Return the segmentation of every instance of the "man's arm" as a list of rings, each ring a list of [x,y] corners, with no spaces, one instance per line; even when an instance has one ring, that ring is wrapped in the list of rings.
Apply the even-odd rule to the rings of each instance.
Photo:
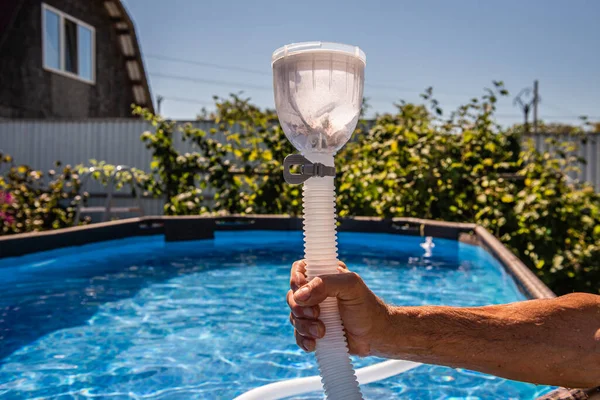
[[[553,299],[527,301],[503,305],[464,308],[439,306],[405,307],[388,306],[372,293],[356,273],[347,273],[346,265],[340,264],[340,274],[322,276],[306,282],[304,261],[294,263],[287,300],[292,311],[290,319],[295,328],[296,339],[299,345],[308,351],[314,350],[315,341],[326,333],[324,326],[318,319],[318,305],[327,297],[337,297],[351,353],[361,355],[375,355],[470,369],[520,381],[570,387],[592,387],[600,384],[600,296],[588,294],[573,294]]]
[[[515,380],[570,387],[590,387],[600,384],[600,300],[598,296],[587,294],[573,294],[553,299],[527,301],[503,305],[467,308],[437,306],[413,307],[390,307],[389,326],[390,341],[374,351],[384,356],[471,369]]]

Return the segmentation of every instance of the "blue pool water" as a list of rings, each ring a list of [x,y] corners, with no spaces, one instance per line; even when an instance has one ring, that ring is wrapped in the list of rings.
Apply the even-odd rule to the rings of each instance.
[[[284,298],[288,288],[290,264],[302,256],[302,237],[300,232],[219,232],[215,240],[165,244],[161,236],[129,239],[71,248],[0,261],[0,399],[140,398],[147,399],[230,399],[252,388],[282,379],[318,374],[313,354],[304,354],[295,344]],[[394,235],[345,233],[340,235],[340,256],[381,298],[398,305],[444,304],[464,307],[524,300],[512,279],[492,257],[480,248],[447,240],[436,239],[431,257],[424,257],[420,238]],[[366,399],[533,399],[550,388],[511,381],[465,370],[424,365],[406,373],[361,387]],[[355,366],[364,366],[381,360],[355,358]],[[321,393],[312,393],[302,398],[321,399]]]

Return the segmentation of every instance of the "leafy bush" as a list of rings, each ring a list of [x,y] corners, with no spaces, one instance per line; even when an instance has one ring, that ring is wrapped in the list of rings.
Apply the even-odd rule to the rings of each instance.
[[[112,175],[113,185],[114,190],[119,190],[126,184],[131,185],[133,180],[134,186],[132,189],[148,188],[154,180],[148,173],[136,168],[129,168],[128,170],[118,171],[113,175],[118,166],[107,163],[103,161],[98,161],[94,159],[90,159],[87,166],[81,164],[76,166],[75,169],[80,176],[84,177],[84,174],[90,173],[89,178],[95,180],[105,186],[108,186]],[[87,198],[88,194],[84,192],[84,203]],[[147,195],[147,191],[142,194]],[[84,183],[85,177],[81,183]]]
[[[278,123],[276,114],[272,111],[263,111],[235,94],[228,99],[217,102],[218,114],[214,117],[218,128],[208,132],[195,128],[190,123],[177,129],[173,123],[152,114],[146,110],[138,107],[134,109],[134,113],[141,116],[155,127],[155,132],[143,132],[141,139],[154,154],[150,167],[155,180],[147,182],[147,189],[158,196],[165,196],[167,200],[164,209],[167,215],[186,215],[202,213],[280,213],[295,214],[300,212],[301,201],[299,188],[285,185],[282,174],[283,159],[293,151]],[[176,150],[174,143],[177,137],[194,145],[195,152],[182,154]]]
[[[553,143],[559,147],[558,157],[553,157],[548,153],[530,152],[526,151],[521,154],[519,175],[523,178],[519,183],[512,207],[507,210],[512,220],[511,229],[500,230],[501,239],[511,248],[556,292],[562,294],[575,290],[600,293],[600,197],[589,184],[571,184],[565,173],[580,160],[574,154],[576,149],[572,146]]]
[[[70,166],[66,166],[58,172],[51,170],[45,174],[24,165],[15,165],[10,155],[0,154],[0,170],[6,170],[0,177],[0,235],[55,229],[72,226],[77,204],[82,198],[77,195],[79,188],[79,176]]]
[[[438,106],[429,93],[424,96],[431,104],[429,113],[426,107],[400,103],[396,114],[380,116],[371,129],[346,147],[339,156],[344,160],[338,180],[338,209],[341,216],[366,215],[385,217],[415,217],[460,222],[474,222],[483,226],[496,235],[556,292],[562,294],[575,290],[600,293],[600,198],[590,185],[570,183],[566,173],[581,161],[575,155],[575,147],[554,142],[556,155],[536,152],[531,143],[521,150],[519,133],[505,133],[492,121],[497,97],[506,93],[498,82],[493,90],[488,90],[481,100],[475,99],[444,121],[433,117]]]
[[[590,186],[571,183],[564,173],[577,162],[573,148],[562,146],[556,156],[537,152],[530,145],[522,149],[520,135],[513,129],[505,132],[495,123],[494,115],[497,98],[508,94],[501,82],[495,82],[494,87],[452,113],[448,119],[441,119],[442,112],[430,89],[423,95],[425,105],[398,103],[396,113],[381,115],[372,123],[360,125],[351,142],[335,157],[340,161],[337,166],[338,210],[340,216],[415,217],[481,224],[501,239],[557,293],[565,293],[575,290],[597,293],[600,280],[600,199]],[[240,213],[299,214],[301,210],[300,187],[285,184],[282,178],[282,161],[293,149],[285,137],[273,111],[259,109],[240,97],[234,95],[228,99],[218,101],[215,119],[218,127],[208,133],[185,125],[178,134],[174,125],[139,108],[134,111],[153,124],[157,131],[143,133],[142,139],[153,153],[152,171],[157,180],[148,187],[156,194],[166,195],[165,213],[169,214]],[[177,135],[195,145],[199,151],[180,155],[173,143]]]

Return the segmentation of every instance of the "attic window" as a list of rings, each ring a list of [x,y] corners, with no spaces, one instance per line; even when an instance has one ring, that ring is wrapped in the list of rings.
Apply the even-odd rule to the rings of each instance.
[[[95,31],[93,27],[56,9],[42,3],[43,49],[43,61],[45,69],[90,83],[95,83]]]

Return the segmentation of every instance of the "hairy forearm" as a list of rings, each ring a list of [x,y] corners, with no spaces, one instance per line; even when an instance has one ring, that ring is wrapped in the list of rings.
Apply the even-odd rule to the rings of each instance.
[[[382,356],[476,370],[511,379],[536,383],[572,387],[588,387],[600,385],[600,296],[574,294],[553,299],[528,301],[503,305],[466,308],[435,306],[411,307],[390,307],[389,325],[378,344],[372,347],[372,353]]]

